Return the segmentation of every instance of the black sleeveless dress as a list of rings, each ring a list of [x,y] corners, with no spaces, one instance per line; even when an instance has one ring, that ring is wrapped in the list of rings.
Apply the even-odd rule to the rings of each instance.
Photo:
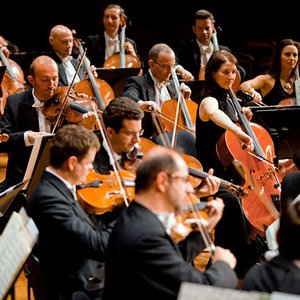
[[[224,168],[218,157],[216,150],[216,145],[219,140],[221,136],[226,130],[217,125],[212,121],[204,122],[200,119],[199,114],[200,105],[199,105],[197,114],[196,119],[196,144],[197,158],[201,163],[205,172],[207,172],[209,168],[213,168],[216,176],[229,180],[228,176],[226,176]],[[228,97],[228,91],[220,88],[219,88],[209,96],[216,98],[219,104],[219,108],[235,123],[238,121],[233,105],[231,101]]]
[[[271,105],[277,105],[283,100],[287,98],[294,97],[295,97],[295,91],[294,91],[290,94],[286,92],[283,88],[279,79],[276,79],[274,86],[270,91],[270,92],[263,97],[263,101],[266,105],[270,106]]]

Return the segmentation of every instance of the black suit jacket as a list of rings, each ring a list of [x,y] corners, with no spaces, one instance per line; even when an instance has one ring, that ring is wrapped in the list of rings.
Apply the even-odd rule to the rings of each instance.
[[[206,272],[202,273],[194,267],[190,265],[191,260],[196,257],[205,246],[199,232],[193,232],[183,241],[177,245],[166,232],[165,228],[156,215],[143,206],[133,201],[117,220],[116,225],[111,235],[107,251],[105,276],[106,280],[104,292],[104,300],[127,299],[142,299],[146,300],[161,299],[167,300],[171,299],[176,300],[181,282],[192,282],[230,288],[235,288],[237,284],[237,278],[233,270],[226,263],[219,261],[210,267]]]
[[[155,97],[155,89],[154,82],[148,70],[143,76],[133,76],[128,79],[124,87],[123,96],[127,96],[137,102],[140,101],[152,101],[156,102]],[[153,123],[151,113],[146,112],[142,122],[142,126],[144,130],[143,137],[149,138],[157,133]],[[173,81],[170,81],[170,85],[166,86],[171,97],[172,98],[177,98],[177,95],[175,85]]]
[[[32,146],[28,147],[25,146],[24,137],[24,133],[29,130],[35,131],[39,131],[38,115],[36,109],[32,107],[34,101],[31,89],[23,92],[14,94],[8,97],[3,116],[0,121],[0,133],[7,133],[9,136],[9,140],[4,143],[0,143],[0,152],[8,152],[8,160],[6,174],[6,180],[1,184],[3,189],[11,186],[11,185],[21,181],[25,173],[32,148]]]
[[[103,262],[109,236],[113,225],[109,225],[97,224],[92,221],[77,201],[73,198],[72,194],[61,180],[49,172],[45,171],[39,183],[29,199],[26,207],[28,215],[32,218],[36,224],[39,231],[39,237],[38,242],[34,251],[39,258],[46,287],[47,299],[71,299],[71,294],[75,291],[87,291],[92,278],[98,279],[92,282],[98,284],[94,287],[101,290],[104,284],[103,280],[104,268],[103,264],[97,262]]]
[[[243,280],[243,284],[242,288],[245,290],[253,291],[259,291],[264,292],[271,293],[275,291],[284,293],[288,293],[300,295],[300,269],[294,264],[290,261],[279,255],[271,260],[270,262],[265,262],[259,265],[254,265],[246,274]]]
[[[96,154],[93,164],[93,166],[96,172],[102,174],[110,174],[110,171],[114,170],[110,164],[109,156],[107,152],[103,146],[101,144],[101,147],[99,151]]]
[[[58,66],[59,74],[59,85],[62,86],[68,86],[68,82],[66,74],[65,69],[60,58],[58,56],[54,51],[49,52],[49,56],[53,58],[56,62]],[[80,80],[84,79],[84,70],[85,70],[84,66],[80,67],[80,68],[78,72],[78,76],[80,79]],[[72,65],[73,65],[75,70],[77,69],[80,62],[76,59],[74,57],[71,61]]]

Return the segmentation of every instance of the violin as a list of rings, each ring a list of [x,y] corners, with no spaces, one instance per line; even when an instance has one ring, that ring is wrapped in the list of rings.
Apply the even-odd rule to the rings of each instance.
[[[202,235],[204,241],[207,247],[209,246],[213,246],[213,241],[212,234],[206,229],[209,211],[207,206],[208,202],[201,202],[193,193],[187,197],[187,203],[176,212],[175,217],[175,221],[172,227],[171,226],[170,234],[174,241],[178,243],[183,240],[193,231],[200,231]]]
[[[124,204],[124,197],[122,189],[119,184],[117,178],[117,174],[122,178],[126,192],[126,199],[130,201],[134,200],[135,194],[135,176],[132,172],[125,170],[113,171],[109,174],[98,174],[95,170],[91,170],[88,175],[85,182],[81,185],[77,185],[77,194],[78,200],[84,209],[88,212],[92,214],[103,214],[112,211],[116,206]]]
[[[82,120],[82,114],[93,110],[93,104],[94,100],[90,97],[82,95],[78,95],[74,90],[69,91],[69,86],[61,86],[57,88],[57,94],[43,104],[42,112],[49,121],[53,124],[58,123],[58,126],[61,126],[64,121],[69,122],[67,123],[81,124]]]

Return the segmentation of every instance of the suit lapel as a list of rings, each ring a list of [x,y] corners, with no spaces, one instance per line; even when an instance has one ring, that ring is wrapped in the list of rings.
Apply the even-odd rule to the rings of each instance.
[[[55,186],[55,187],[63,196],[63,197],[68,199],[73,206],[77,214],[84,219],[92,226],[94,227],[94,224],[77,200],[75,200],[72,193],[66,186],[62,181],[52,174],[46,171],[45,176],[50,183]]]

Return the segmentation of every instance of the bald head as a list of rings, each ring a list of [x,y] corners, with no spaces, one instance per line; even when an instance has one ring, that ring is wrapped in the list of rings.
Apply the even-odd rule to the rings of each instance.
[[[158,146],[151,149],[147,152],[143,158],[142,162],[137,169],[135,189],[137,194],[141,190],[145,190],[149,188],[153,183],[158,173],[163,172],[170,174],[175,172],[179,170],[187,170],[186,164],[182,157],[174,150],[168,148],[166,147]]]
[[[67,27],[63,25],[57,25],[52,28],[50,32],[49,41],[53,49],[57,54],[63,58],[67,57],[72,54],[73,44],[74,39],[72,31]]]
[[[38,71],[42,69],[46,69],[57,70],[58,73],[58,67],[55,61],[50,57],[45,55],[41,55],[34,59],[30,66],[29,73],[32,77],[35,77],[35,75]]]
[[[67,34],[71,34],[72,36],[72,31],[67,27],[63,25],[57,25],[53,27],[50,32],[50,37],[55,38],[59,37],[59,36]]]

